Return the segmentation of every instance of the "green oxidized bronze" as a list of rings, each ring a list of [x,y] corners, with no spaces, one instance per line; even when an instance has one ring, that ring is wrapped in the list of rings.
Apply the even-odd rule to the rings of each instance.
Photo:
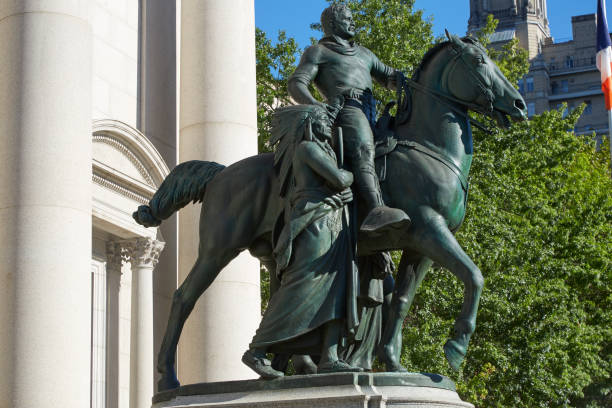
[[[319,273],[335,272],[321,298],[346,301],[344,309],[331,313],[309,332],[333,333],[328,346],[279,340],[298,340],[299,322],[291,323],[285,337],[279,339],[265,320],[244,360],[271,368],[262,359],[261,349],[286,354],[312,354],[315,358],[328,352],[327,361],[335,360],[336,327],[328,330],[330,322],[341,322],[344,347],[336,351],[348,366],[368,369],[375,351],[389,372],[406,370],[399,364],[402,325],[417,289],[432,263],[436,262],[456,275],[464,283],[464,302],[455,323],[455,334],[445,343],[444,350],[451,367],[457,369],[465,357],[470,337],[474,333],[479,300],[483,285],[482,273],[452,236],[462,223],[466,208],[469,172],[472,159],[472,136],[468,110],[480,112],[507,126],[509,117],[514,120],[526,119],[524,100],[475,40],[448,35],[448,41],[438,44],[427,53],[412,79],[406,79],[379,64],[373,55],[363,48],[350,44],[352,26],[348,25],[345,38],[339,35],[340,25],[350,23],[350,17],[340,8],[337,14],[331,13],[337,45],[321,43],[305,53],[292,86],[298,88],[311,80],[327,98],[327,104],[308,99],[298,101],[328,107],[338,115],[336,122],[343,130],[345,165],[355,176],[355,190],[361,220],[382,203],[369,197],[377,194],[379,185],[384,208],[398,209],[373,220],[374,229],[363,228],[364,222],[354,223],[346,210],[347,195],[341,192],[348,181],[335,184],[315,169],[324,163],[336,175],[343,174],[328,148],[316,109],[299,107],[313,126],[312,137],[303,144],[318,147],[302,148],[305,133],[294,126],[295,132],[279,138],[279,150],[285,147],[294,151],[279,161],[282,153],[253,156],[226,167],[213,162],[193,161],[180,164],[166,178],[148,206],[141,206],[133,217],[144,226],[155,226],[191,201],[203,201],[200,223],[200,251],[194,267],[174,296],[167,330],[159,354],[157,370],[163,375],[157,389],[164,390],[179,386],[174,367],[176,348],[183,325],[197,300],[225,266],[245,247],[272,272],[281,270],[281,287],[277,293],[291,293],[286,276],[312,276],[313,253],[322,248],[331,261]],[[383,301],[383,274],[372,273],[364,280],[365,264],[383,264],[372,269],[385,269],[385,256],[375,255],[394,248],[403,251],[395,285],[385,318],[380,320],[380,307],[368,307],[367,303],[357,304],[357,328],[347,305],[353,295],[346,291],[348,279],[353,279],[350,256],[333,256],[334,248],[346,245],[344,234],[352,235],[360,225],[357,252],[360,256],[358,293]],[[368,109],[368,70],[375,79],[396,82],[402,92],[396,118],[384,116],[379,122],[377,134],[394,135],[377,141],[376,170],[382,180],[368,178],[372,170],[369,162],[359,160],[371,157]],[[336,205],[319,211],[321,216],[288,239],[278,240],[286,226],[308,212],[300,202],[297,186],[314,189],[312,204],[320,207],[327,197],[337,196]],[[327,79],[340,73],[340,65],[359,55],[368,56],[370,63],[360,74],[345,66],[346,84],[332,90]],[[324,223],[329,239],[316,246],[310,230],[317,222]],[[383,320],[385,324],[381,339],[365,328]],[[411,223],[388,221],[401,213],[407,214]],[[284,252],[288,246],[278,242],[291,242],[292,257]],[[331,59],[325,64],[333,73],[319,65],[322,57]],[[388,232],[381,235],[371,234],[377,227]],[[350,47],[357,49],[356,55],[344,55]],[[299,180],[301,173],[318,175]],[[306,291],[311,291],[310,282],[302,282]],[[317,154],[325,159],[315,165]],[[340,155],[339,143],[335,143],[336,155]],[[316,71],[305,69],[318,64]]]
[[[340,360],[338,348],[343,333],[355,332],[359,323],[357,313],[358,277],[346,205],[353,199],[350,187],[354,178],[350,172],[340,169],[332,145],[332,125],[325,110],[317,105],[298,105],[280,109],[275,114],[271,144],[278,143],[274,163],[280,181],[280,194],[285,204],[283,213],[279,216],[273,237],[276,273],[281,285],[272,297],[248,351],[243,355],[243,362],[264,378],[282,377],[282,372],[275,370],[265,353],[308,355],[319,356],[317,372],[358,372],[364,370]]]
[[[354,189],[360,200],[360,211],[365,219],[361,225],[361,231],[373,238],[395,230],[408,228],[410,221],[408,217],[402,210],[385,207],[374,165],[374,141],[372,127],[375,122],[376,108],[372,93],[372,78],[391,89],[397,89],[396,71],[385,65],[369,50],[354,43],[355,28],[350,10],[343,4],[329,6],[322,14],[321,21],[325,36],[319,43],[308,48],[303,55],[295,72],[289,80],[288,87],[291,95],[298,103],[321,105],[332,111],[339,110],[335,125],[342,128],[345,140],[346,167],[352,171],[355,177]],[[326,103],[319,102],[311,94],[308,88],[312,81],[326,99]]]

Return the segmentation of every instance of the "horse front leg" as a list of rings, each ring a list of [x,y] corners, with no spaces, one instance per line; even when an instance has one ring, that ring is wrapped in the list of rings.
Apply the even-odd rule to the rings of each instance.
[[[378,352],[378,357],[385,365],[387,371],[408,371],[400,363],[400,359],[402,347],[402,326],[414,299],[415,295],[427,272],[432,263],[429,259],[421,257],[414,258],[414,255],[409,255],[409,251],[405,250],[402,255],[397,275],[398,279],[394,286],[391,303],[385,318],[385,322]]]
[[[464,283],[464,298],[461,311],[454,324],[454,336],[448,340],[444,346],[445,356],[453,369],[458,370],[465,357],[470,339],[476,327],[476,317],[484,280],[480,270],[463,250],[441,216],[432,211],[423,218],[424,222],[415,231],[411,244],[411,248],[430,258],[443,267],[449,270]]]

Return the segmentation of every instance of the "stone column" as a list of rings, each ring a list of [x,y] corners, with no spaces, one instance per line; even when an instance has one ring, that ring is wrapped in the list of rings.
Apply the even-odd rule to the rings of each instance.
[[[117,241],[109,241],[106,245],[106,254],[107,260],[106,264],[107,282],[107,338],[106,361],[106,408],[119,408],[119,391],[120,387],[119,382],[119,368],[120,354],[119,349],[120,319],[120,313],[119,296],[121,283],[122,267],[124,258],[122,244]]]
[[[178,137],[177,102],[178,91],[177,86],[177,2],[164,0],[140,0],[141,21],[140,32],[140,51],[139,128],[155,146],[171,170],[176,166],[178,158],[177,141]],[[174,215],[162,223],[159,228],[166,244],[153,275],[154,307],[154,350],[159,350],[166,327],[171,306],[173,293],[177,286],[178,242],[178,217]]]
[[[180,105],[179,162],[193,159],[215,161],[228,165],[243,158],[257,153],[254,0],[183,0],[181,9]],[[259,263],[247,254],[243,254],[227,266],[201,298],[187,321],[179,344],[178,363],[179,380],[184,384],[206,381],[216,381],[253,378],[255,374],[241,363],[241,355],[246,350],[260,320]],[[179,214],[179,283],[185,278],[196,260],[199,239],[198,222],[200,205],[186,207]]]
[[[131,264],[132,278],[131,338],[130,359],[130,408],[150,408],[154,391],[153,306],[153,271],[158,261],[159,256],[164,246],[163,242],[145,238],[138,238],[124,243]]]
[[[0,407],[24,408],[45,407],[83,408],[90,405],[91,287],[91,122],[92,80],[91,75],[92,43],[88,0],[0,0],[0,133],[2,141],[0,152],[0,300]]]

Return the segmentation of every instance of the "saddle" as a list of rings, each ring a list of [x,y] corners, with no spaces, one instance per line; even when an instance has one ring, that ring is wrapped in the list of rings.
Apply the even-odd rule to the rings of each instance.
[[[383,113],[376,123],[373,127],[375,150],[375,171],[380,181],[384,181],[386,178],[386,156],[393,151],[394,151],[397,146],[398,141],[395,137],[395,128],[396,118],[390,114],[390,110],[395,104],[394,100],[385,106]]]
[[[386,180],[387,174],[387,162],[386,157],[400,145],[413,149],[438,161],[453,172],[459,179],[464,190],[467,192],[469,187],[468,180],[458,167],[448,159],[442,155],[416,142],[405,140],[398,141],[395,137],[395,128],[399,125],[404,123],[410,118],[411,110],[410,105],[405,103],[398,107],[398,115],[394,117],[390,114],[390,110],[395,104],[395,102],[391,102],[386,105],[382,115],[378,120],[373,128],[374,133],[375,151],[375,170],[378,177],[381,182]],[[398,99],[402,101],[402,95],[398,95]],[[405,88],[406,95],[408,95],[409,89]],[[410,98],[404,96],[405,100]]]

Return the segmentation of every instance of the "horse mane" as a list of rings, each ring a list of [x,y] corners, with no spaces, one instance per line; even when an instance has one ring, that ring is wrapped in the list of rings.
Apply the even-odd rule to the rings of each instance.
[[[412,78],[414,81],[418,81],[420,74],[424,71],[431,60],[443,49],[448,45],[452,43],[450,42],[452,41],[446,40],[435,45],[426,52],[423,57],[421,62],[414,72]],[[486,51],[478,41],[478,40],[470,36],[460,39],[465,43],[473,45],[477,47],[486,53]]]

